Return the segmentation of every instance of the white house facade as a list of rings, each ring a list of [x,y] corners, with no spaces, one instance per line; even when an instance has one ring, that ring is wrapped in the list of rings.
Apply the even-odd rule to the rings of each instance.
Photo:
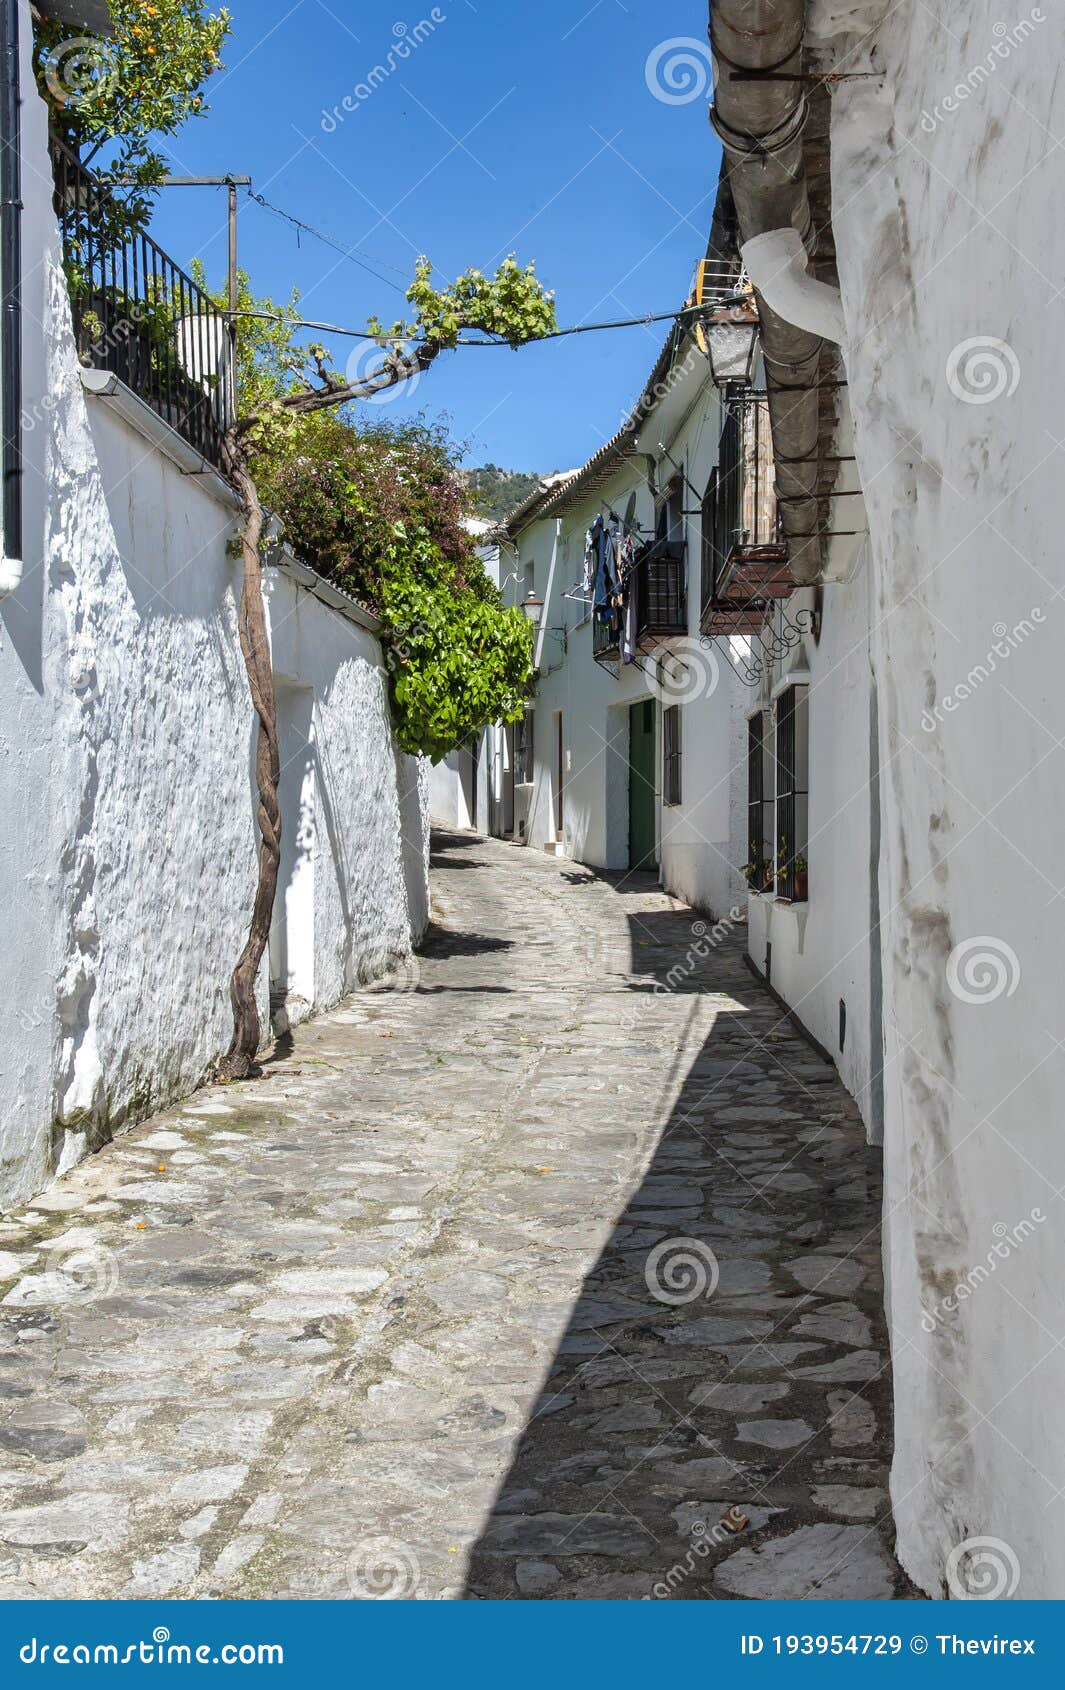
[[[705,570],[703,520],[706,489],[716,470],[723,414],[706,346],[682,329],[672,332],[640,399],[617,433],[582,469],[545,485],[507,520],[503,550],[513,558],[512,589],[536,621],[537,685],[524,723],[510,734],[513,775],[513,836],[528,844],[610,871],[657,870],[666,889],[720,918],[743,905],[743,834],[734,789],[742,778],[743,702],[731,667],[732,653],[701,636]],[[602,525],[615,526],[631,563],[625,608],[609,616],[601,606],[589,549]]]
[[[1054,333],[1065,237],[1045,208],[1064,116],[1060,19],[1036,6],[1009,23],[984,0],[944,17],[917,2],[767,0],[720,8],[711,0],[711,34],[717,50],[715,113],[742,254],[759,296],[789,568],[795,588],[753,646],[751,836],[762,804],[768,871],[749,901],[752,960],[839,1065],[886,1160],[884,1242],[895,1395],[894,1515],[902,1564],[928,1595],[956,1594],[958,1556],[981,1549],[989,1596],[1058,1598],[1065,1584],[1065,1454],[1057,1427],[1065,1377],[1060,1336],[1063,1051],[1055,1018],[1063,920],[1058,869],[1065,709],[1057,674],[1063,576],[1060,542],[1060,372]],[[769,748],[759,771],[752,749],[759,732]]]
[[[218,470],[213,402],[186,364],[137,379],[137,338],[76,332],[53,196],[46,114],[31,73],[29,6],[7,9],[21,36],[21,104],[14,143],[22,174],[20,334],[5,344],[5,553],[0,604],[0,869],[6,934],[0,966],[13,1029],[0,1060],[0,1203],[29,1195],[121,1127],[195,1088],[229,1044],[229,976],[246,936],[257,873],[252,712],[237,633],[236,499]],[[303,1017],[405,959],[427,923],[428,783],[424,766],[394,750],[385,670],[372,616],[280,552],[266,586],[282,742],[283,863],[274,931],[258,989],[264,1029]],[[6,241],[5,300],[16,299]],[[140,257],[159,264],[170,263],[149,242]]]

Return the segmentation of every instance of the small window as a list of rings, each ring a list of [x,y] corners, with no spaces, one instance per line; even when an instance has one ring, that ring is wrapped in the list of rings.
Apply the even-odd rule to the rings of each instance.
[[[777,751],[777,819],[778,851],[776,863],[776,888],[779,896],[794,901],[806,901],[808,894],[808,867],[806,855],[808,839],[808,688],[792,686],[782,694],[777,705],[776,747]]]
[[[675,704],[665,710],[663,716],[664,801],[667,806],[679,806],[682,802],[682,766],[681,707]]]
[[[767,718],[764,712],[760,712],[748,722],[748,861],[745,873],[752,892],[767,892],[773,890],[773,824],[774,790],[771,745],[766,733]]]
[[[514,736],[514,780],[517,785],[530,784],[534,779],[534,710],[527,708],[522,719],[515,725]]]

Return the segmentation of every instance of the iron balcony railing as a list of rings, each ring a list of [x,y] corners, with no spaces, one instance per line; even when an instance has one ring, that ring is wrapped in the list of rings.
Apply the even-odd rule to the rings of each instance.
[[[714,597],[724,595],[730,564],[750,559],[760,552],[781,547],[781,533],[775,486],[775,470],[768,400],[761,396],[743,396],[727,400],[720,444],[711,535],[712,565],[711,590]]]
[[[79,357],[86,367],[111,372],[130,388],[212,465],[222,467],[224,438],[232,413],[229,324],[209,296],[143,231],[132,232],[125,208],[56,136],[50,142],[54,181],[54,204],[59,223]]]
[[[646,651],[665,639],[681,637],[687,634],[686,549],[682,541],[656,541],[645,551],[635,568],[630,587],[637,594],[636,645],[638,650]],[[593,619],[593,655],[597,660],[618,661],[621,641],[621,615],[603,621],[596,613]]]
[[[769,410],[766,396],[747,394],[729,396],[725,404],[718,465],[707,491],[702,514],[702,627],[704,634],[753,633],[762,625],[773,601],[791,594],[794,584],[790,577],[775,488],[775,467]]]

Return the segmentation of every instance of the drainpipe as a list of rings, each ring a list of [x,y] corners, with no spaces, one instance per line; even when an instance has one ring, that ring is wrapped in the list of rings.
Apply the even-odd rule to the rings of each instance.
[[[21,295],[21,202],[19,56],[19,0],[0,0],[0,221],[0,277],[4,294],[0,319],[0,372],[2,376],[2,554],[0,558],[0,599],[16,591],[22,580],[22,318]]]
[[[793,227],[758,234],[743,244],[740,256],[753,285],[767,303],[788,323],[837,345],[842,344],[846,334],[840,290],[810,275],[807,254],[802,238]]]
[[[761,236],[789,231],[790,252],[811,250],[815,239],[807,187],[802,139],[808,113],[802,82],[790,79],[801,74],[805,23],[805,0],[710,0],[710,36],[714,59],[715,97],[710,120],[723,145],[728,177],[743,246]],[[818,381],[824,322],[818,317],[814,329],[786,315],[795,305],[794,290],[776,286],[771,264],[761,265],[761,288],[752,276],[758,298],[782,524],[789,543],[790,572],[799,585],[818,581],[823,566],[817,495],[820,416]],[[742,81],[744,73],[762,71],[768,75]],[[794,256],[787,262],[794,274]]]

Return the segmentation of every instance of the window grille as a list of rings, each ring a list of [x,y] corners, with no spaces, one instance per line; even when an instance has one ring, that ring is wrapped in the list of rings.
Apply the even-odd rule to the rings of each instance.
[[[682,745],[681,708],[677,705],[667,707],[663,714],[664,799],[667,806],[679,806],[682,802]]]

